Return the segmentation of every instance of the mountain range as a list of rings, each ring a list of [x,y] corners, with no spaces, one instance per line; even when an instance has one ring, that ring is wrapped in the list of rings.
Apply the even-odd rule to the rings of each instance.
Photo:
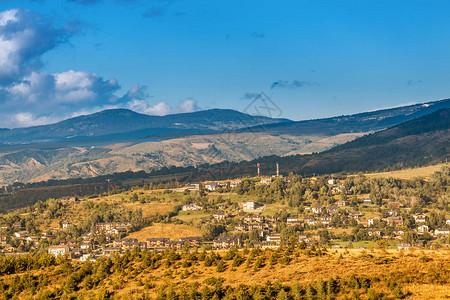
[[[432,113],[356,139],[323,152],[306,155],[296,155],[283,157],[275,156],[261,157],[256,160],[239,163],[221,164],[200,168],[194,177],[199,179],[214,178],[221,179],[242,176],[254,176],[257,162],[261,165],[262,174],[267,175],[275,174],[277,162],[281,171],[285,173],[292,172],[311,176],[313,174],[352,173],[372,171],[386,171],[404,168],[413,167],[436,163],[445,162],[450,154],[450,109],[442,109]]]
[[[261,116],[254,116],[228,109],[214,109],[188,113],[175,114],[163,116],[153,116],[142,114],[126,109],[109,109],[97,113],[75,117],[54,124],[12,129],[1,129],[0,134],[0,141],[5,145],[10,144],[55,143],[89,140],[109,140],[146,138],[159,135],[186,134],[221,131],[230,128],[238,128],[284,122],[293,122],[287,119],[278,119]]]
[[[119,172],[144,170],[149,171],[171,166],[181,167],[220,163],[224,161],[235,162],[251,161],[258,158],[274,155],[281,157],[293,157],[316,152],[322,152],[355,139],[443,109],[450,108],[450,99],[345,116],[303,121],[295,121],[259,116],[254,116],[231,110],[216,109],[161,117],[146,115],[123,109],[108,110],[93,114],[69,119],[55,124],[4,130],[0,131],[0,139],[3,145],[0,149],[0,185],[5,185],[17,181],[26,182],[83,177],[91,177]]]

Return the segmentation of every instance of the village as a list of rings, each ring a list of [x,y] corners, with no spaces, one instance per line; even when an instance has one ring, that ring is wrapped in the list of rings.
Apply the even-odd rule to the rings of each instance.
[[[248,200],[242,187],[251,184],[254,189],[263,191],[276,185],[288,187],[295,180],[293,176],[284,178],[278,174],[272,177],[229,181],[210,181],[182,186],[177,188],[164,190],[163,194],[184,195],[184,204],[176,206],[167,222],[181,223],[177,216],[191,217],[202,216],[202,222],[212,228],[213,234],[202,234],[177,238],[148,236],[141,238],[129,237],[130,233],[140,230],[131,221],[109,222],[97,222],[84,232],[69,221],[60,221],[59,227],[50,228],[34,234],[25,229],[23,221],[1,225],[0,246],[3,255],[17,255],[34,251],[46,246],[49,254],[54,256],[67,255],[74,260],[86,261],[111,256],[135,249],[156,251],[200,249],[213,250],[225,250],[233,248],[277,248],[283,245],[294,244],[301,248],[321,247],[330,248],[374,247],[407,250],[411,248],[432,248],[449,247],[450,227],[450,218],[437,214],[432,210],[424,210],[418,212],[401,202],[388,199],[375,200],[364,194],[355,196],[343,185],[344,181],[331,178],[302,178],[300,182],[309,188],[323,190],[325,186],[330,196],[325,203],[318,201],[306,201],[298,206],[290,207],[286,205],[282,208],[274,209],[274,204],[266,201]],[[69,196],[56,200],[59,206],[68,210],[90,200],[85,198],[81,199],[76,196]],[[224,198],[228,195],[236,196],[242,194],[235,202],[208,204],[212,197]],[[70,232],[73,228],[77,228],[76,233],[71,232],[72,239],[61,239],[61,233]],[[192,201],[191,194],[201,194],[203,201]],[[136,193],[132,193],[130,199],[139,197]],[[48,210],[43,210],[43,214],[49,214]]]

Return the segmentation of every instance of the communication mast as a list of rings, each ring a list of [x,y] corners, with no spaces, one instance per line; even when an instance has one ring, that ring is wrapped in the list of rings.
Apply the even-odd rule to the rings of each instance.
[[[259,179],[260,176],[260,163],[257,163],[257,175]]]

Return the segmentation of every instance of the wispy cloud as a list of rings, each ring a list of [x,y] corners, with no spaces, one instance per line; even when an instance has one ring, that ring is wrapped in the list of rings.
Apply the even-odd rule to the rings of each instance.
[[[157,18],[162,16],[165,12],[166,8],[161,6],[155,6],[151,8],[143,13],[142,16],[145,18]]]
[[[414,86],[418,85],[422,83],[422,80],[408,80],[406,84],[406,86],[411,87],[409,86]]]
[[[142,17],[146,18],[153,19],[159,18],[166,14],[169,9],[170,6],[175,2],[177,2],[174,0],[159,0],[157,4],[152,6],[148,9],[142,14]],[[185,15],[185,13],[183,12],[177,12],[175,15],[176,17]]]
[[[265,38],[265,33],[263,33],[253,32],[252,34],[251,32],[251,37],[259,39]]]
[[[91,5],[96,4],[102,2],[102,0],[67,0],[68,2],[72,2],[81,4],[86,5]]]
[[[244,94],[240,99],[245,100],[253,100],[257,98],[262,94],[260,93],[258,93],[248,92]]]
[[[307,87],[320,87],[320,85],[318,82],[306,80],[294,80],[290,81],[286,80],[279,80],[274,82],[273,82],[271,86],[271,89],[282,88],[288,88],[293,89]]]

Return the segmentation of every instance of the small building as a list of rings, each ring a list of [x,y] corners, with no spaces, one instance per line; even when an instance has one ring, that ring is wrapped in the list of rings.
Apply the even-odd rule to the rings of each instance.
[[[299,219],[298,217],[288,217],[286,222],[288,226],[300,226],[304,225],[304,221]]]
[[[424,224],[422,225],[417,228],[418,232],[422,233],[427,232],[429,232],[429,226],[428,226]]]
[[[414,214],[413,217],[416,223],[425,223],[426,221],[426,215],[424,214]]]
[[[304,222],[309,225],[312,226],[319,224],[319,220],[318,222],[314,217],[314,216],[309,215],[304,217]]]
[[[50,255],[57,256],[64,256],[64,255],[69,253],[69,246],[65,245],[57,245],[55,246],[51,246],[48,248],[48,252]]]
[[[402,216],[391,216],[386,219],[389,226],[403,226],[403,220]]]
[[[18,232],[14,232],[14,237],[18,238],[19,239],[26,239],[28,236],[28,232],[26,231],[20,231]]]
[[[74,203],[80,200],[79,199],[77,196],[64,196],[66,197],[62,197],[61,200],[62,203]]]
[[[237,180],[239,181],[235,181],[230,183],[230,187],[233,188],[237,187],[241,182],[241,180]]]
[[[187,190],[192,191],[197,191],[199,190],[199,186],[201,185],[198,184],[188,184],[186,187]]]
[[[334,185],[335,184],[335,180],[334,179],[330,179],[327,181],[328,185]]]
[[[228,237],[223,236],[221,237],[216,237],[218,238],[214,239],[213,244],[216,249],[229,249],[235,246],[240,247],[241,245],[241,241],[240,237],[236,236]]]
[[[395,210],[389,210],[388,213],[389,216],[397,216],[398,214],[399,213]]]
[[[438,228],[436,228],[434,232],[435,235],[449,235],[450,233],[450,229]]]
[[[400,238],[404,236],[405,232],[402,230],[393,230],[392,233],[396,238]]]
[[[183,248],[184,242],[182,241],[167,241],[165,245],[166,248],[180,250]]]
[[[219,186],[218,182],[209,182],[205,183],[205,187],[204,185],[205,189],[206,189],[210,191],[215,191]]]
[[[331,222],[332,221],[332,217],[330,216],[322,216],[321,218],[320,216],[320,221],[323,225],[328,226]]]
[[[257,216],[252,215],[248,216],[245,216],[244,219],[244,223],[263,223],[265,218],[262,216]]]
[[[147,248],[160,248],[165,246],[165,244],[170,240],[167,238],[146,238]]]
[[[1,246],[5,246],[7,243],[7,235],[0,235],[0,244]]]
[[[126,238],[122,239],[117,239],[113,241],[114,248],[115,247],[127,249],[131,248],[131,250],[134,246],[138,245],[138,240],[135,238]]]
[[[35,244],[39,243],[39,237],[37,236],[30,236],[26,238],[26,241],[31,242]]]
[[[70,228],[68,227],[72,226],[72,223],[70,222],[63,222],[62,224],[62,228],[65,229]]]
[[[344,201],[340,200],[342,201],[337,201],[336,204],[338,207],[343,207],[348,206],[348,202],[346,201]]]
[[[372,205],[372,200],[369,198],[367,198],[363,200],[363,204],[366,205]]]
[[[198,247],[203,245],[203,238],[201,237],[183,237],[185,238],[180,238],[179,241],[186,245],[186,244],[190,246],[191,247]]]
[[[391,208],[396,208],[396,209],[400,208],[401,205],[400,202],[395,201],[393,202],[388,202],[388,206],[393,207]]]
[[[216,212],[218,213],[214,213],[213,216],[217,221],[225,220],[226,218],[226,214],[222,212]]]
[[[380,230],[375,230],[369,229],[368,231],[368,235],[370,236],[377,237],[381,237],[381,235],[382,235]]]
[[[367,221],[367,223],[369,227],[374,225],[376,222],[380,221],[380,218],[376,217],[372,218],[369,218]]]
[[[204,208],[194,203],[189,203],[191,204],[183,205],[182,210],[185,211],[198,211],[203,209]]]
[[[398,244],[397,248],[400,250],[409,250],[411,246],[411,244],[405,243],[402,243]]]
[[[276,223],[278,220],[278,218],[274,216],[266,216],[265,219],[266,222],[271,223]]]
[[[253,201],[247,201],[242,203],[242,209],[245,210],[254,210],[256,207],[256,203]]]
[[[338,213],[339,209],[337,206],[330,206],[332,207],[327,207],[326,210],[328,214],[334,214]]]
[[[279,234],[271,234],[273,235],[269,235],[266,237],[266,241],[269,243],[271,243],[280,244],[281,242],[281,235]]]
[[[272,178],[268,178],[266,179],[261,179],[260,184],[264,184],[269,185],[272,183]]]
[[[348,214],[348,216],[355,219],[359,219],[363,214],[359,211],[350,211]]]
[[[312,207],[312,211],[313,213],[318,214],[322,213],[323,209],[323,206],[319,205],[316,205]]]

